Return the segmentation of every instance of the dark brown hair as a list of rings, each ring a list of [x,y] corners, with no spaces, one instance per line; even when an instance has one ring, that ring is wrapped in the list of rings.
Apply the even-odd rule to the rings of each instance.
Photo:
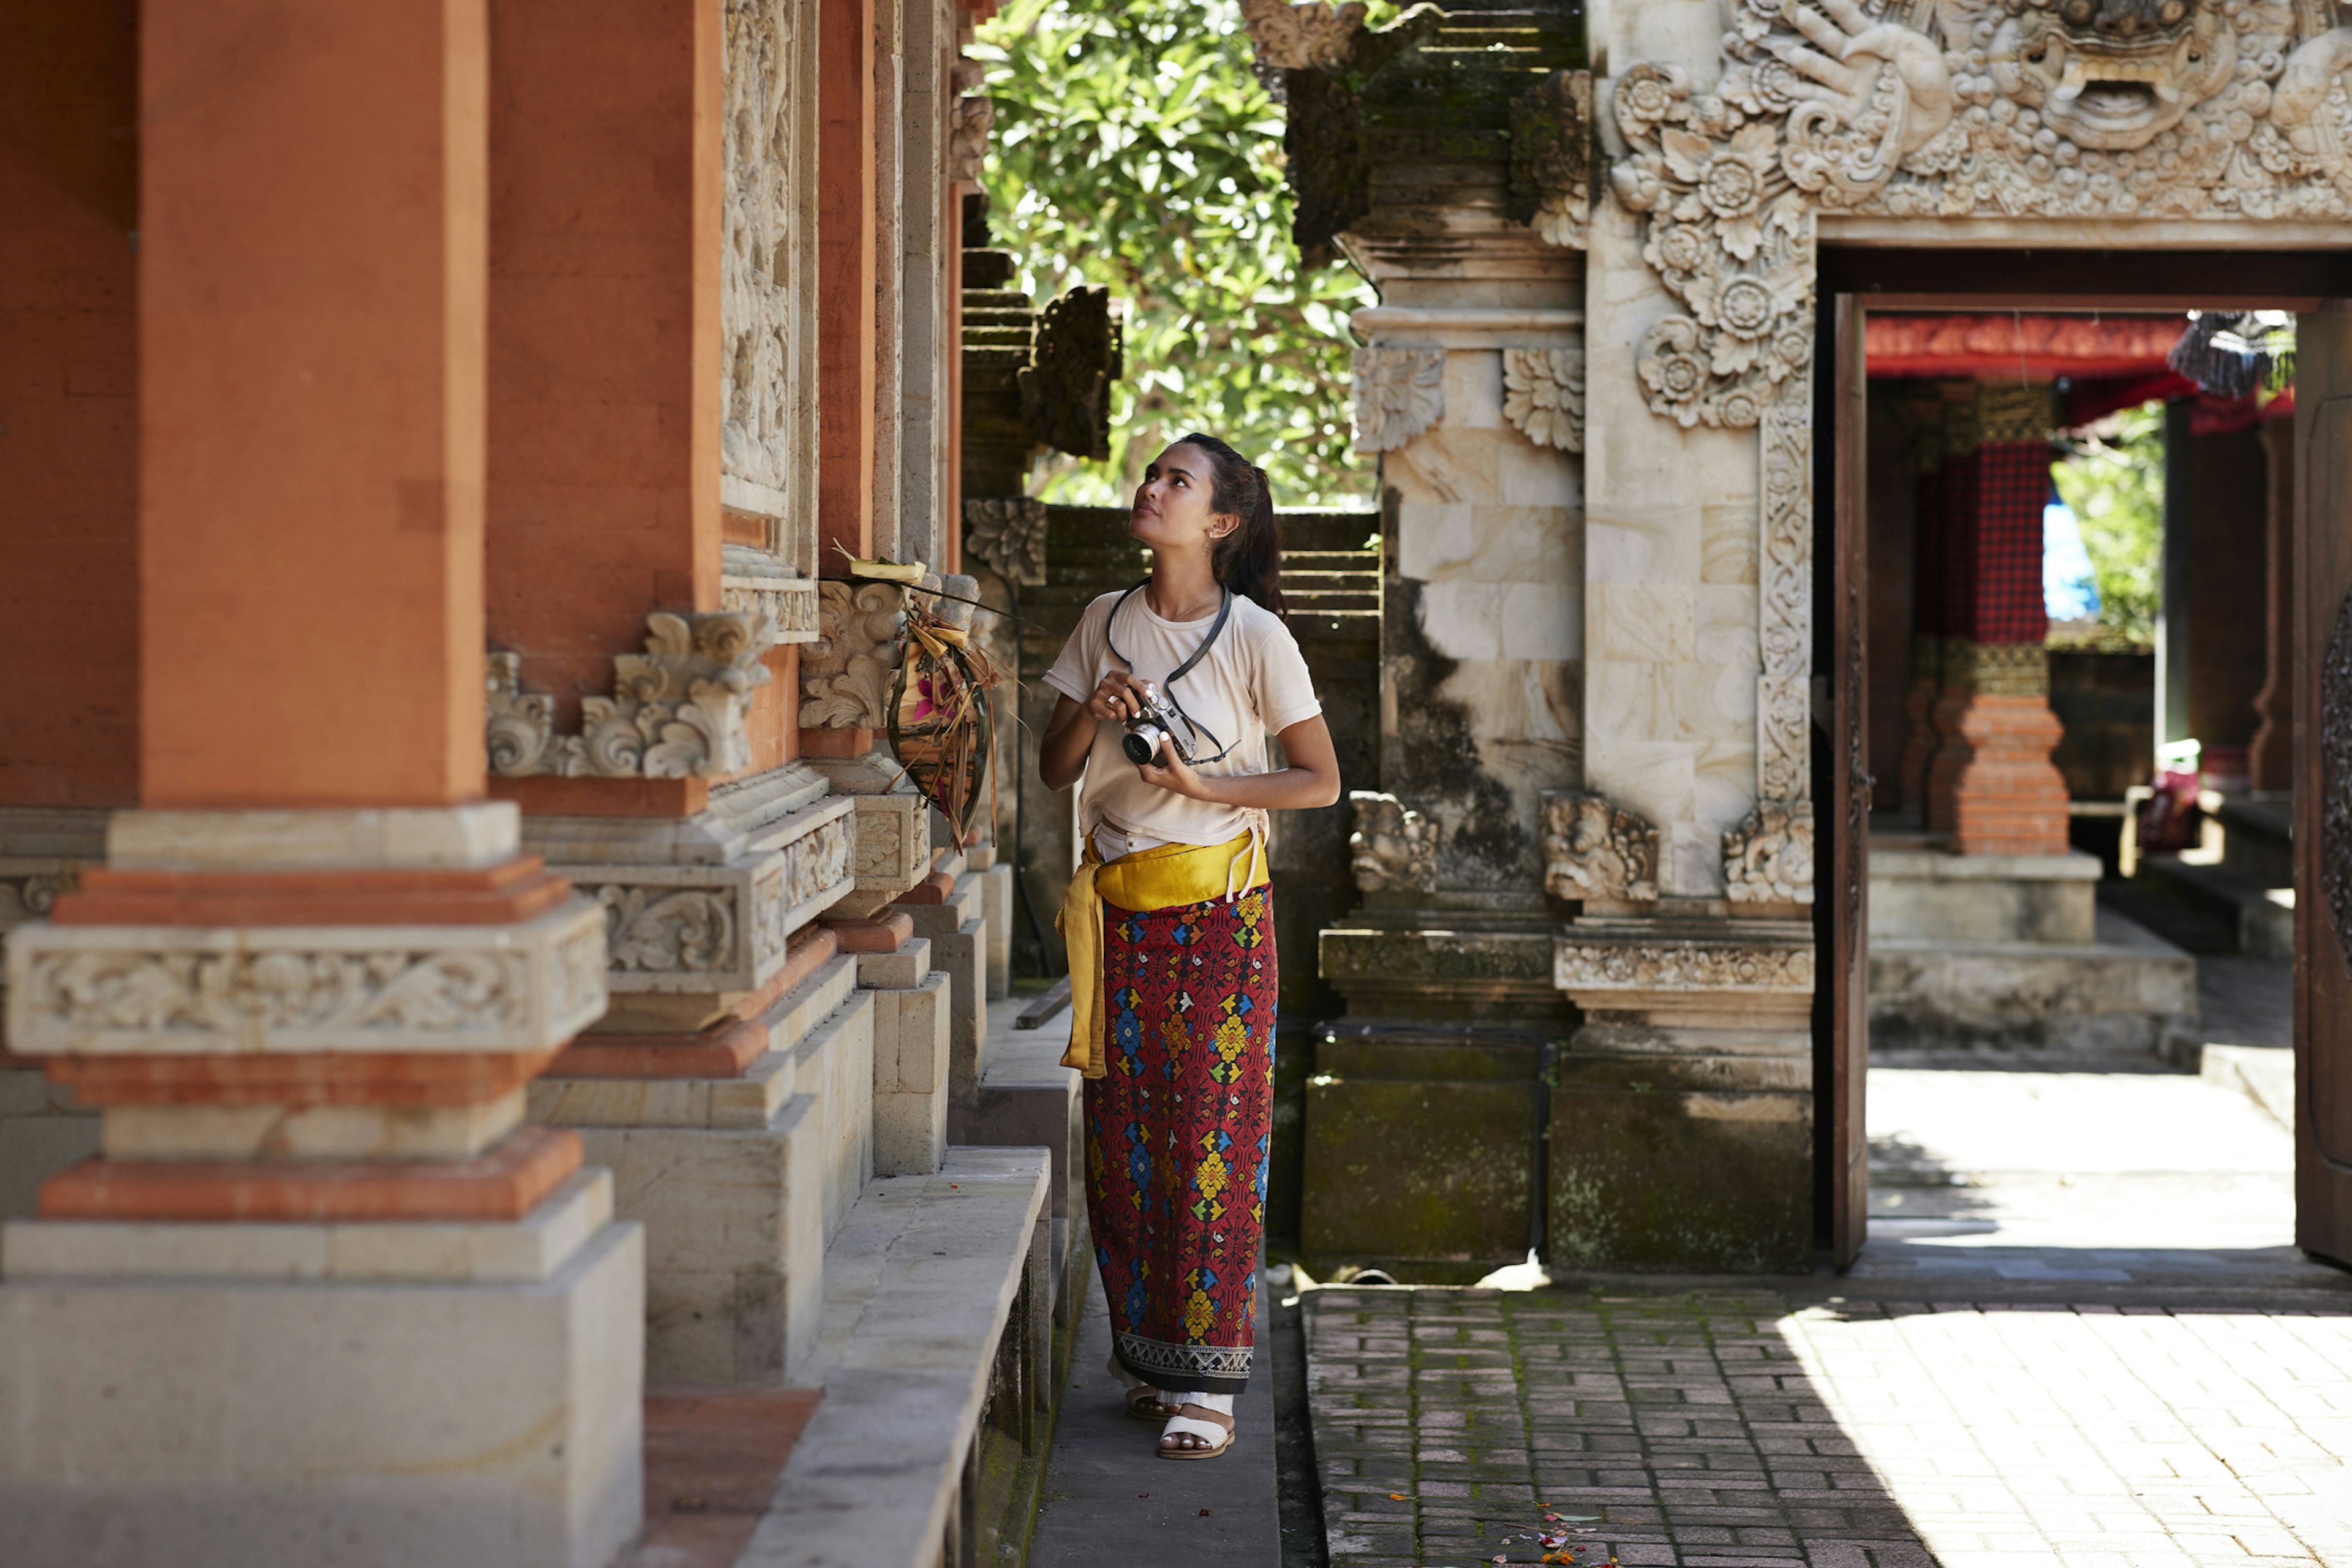
[[[1234,531],[1212,544],[1212,568],[1218,583],[1286,620],[1286,609],[1280,585],[1281,554],[1275,513],[1265,475],[1230,446],[1213,437],[1196,432],[1182,436],[1178,444],[1194,445],[1209,458],[1212,470],[1211,511],[1237,517],[1241,521]]]

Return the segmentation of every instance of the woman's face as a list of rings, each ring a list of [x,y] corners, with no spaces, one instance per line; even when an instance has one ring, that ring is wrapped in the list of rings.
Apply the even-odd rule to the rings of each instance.
[[[1194,445],[1181,442],[1167,447],[1147,469],[1131,510],[1130,535],[1158,553],[1205,552],[1213,541],[1231,532],[1239,520],[1211,510],[1213,474],[1209,455]]]

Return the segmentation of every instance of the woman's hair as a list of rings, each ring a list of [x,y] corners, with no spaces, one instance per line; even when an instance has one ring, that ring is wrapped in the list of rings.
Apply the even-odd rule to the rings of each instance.
[[[1280,545],[1270,490],[1265,473],[1223,440],[1197,431],[1181,437],[1178,444],[1194,445],[1209,458],[1212,470],[1211,511],[1235,516],[1241,521],[1235,531],[1212,543],[1213,574],[1222,585],[1286,619],[1286,610],[1280,584]]]

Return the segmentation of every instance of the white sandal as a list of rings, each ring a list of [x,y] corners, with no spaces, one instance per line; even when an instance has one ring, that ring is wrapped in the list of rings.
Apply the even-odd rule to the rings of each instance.
[[[1170,1418],[1162,1431],[1157,1457],[1172,1460],[1201,1460],[1221,1457],[1234,1447],[1236,1437],[1234,1417],[1197,1405],[1187,1404],[1181,1408],[1184,1412],[1196,1412],[1206,1420],[1181,1413]],[[1168,1447],[1171,1437],[1188,1436],[1210,1445],[1202,1447]]]

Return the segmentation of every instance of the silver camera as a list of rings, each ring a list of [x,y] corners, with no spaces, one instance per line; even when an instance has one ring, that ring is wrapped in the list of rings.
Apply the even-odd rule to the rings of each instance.
[[[1122,751],[1129,761],[1139,765],[1151,762],[1159,756],[1163,738],[1169,742],[1174,755],[1190,763],[1193,753],[1180,736],[1181,719],[1156,684],[1140,681],[1138,685],[1140,710],[1126,721],[1126,732],[1121,739]]]

